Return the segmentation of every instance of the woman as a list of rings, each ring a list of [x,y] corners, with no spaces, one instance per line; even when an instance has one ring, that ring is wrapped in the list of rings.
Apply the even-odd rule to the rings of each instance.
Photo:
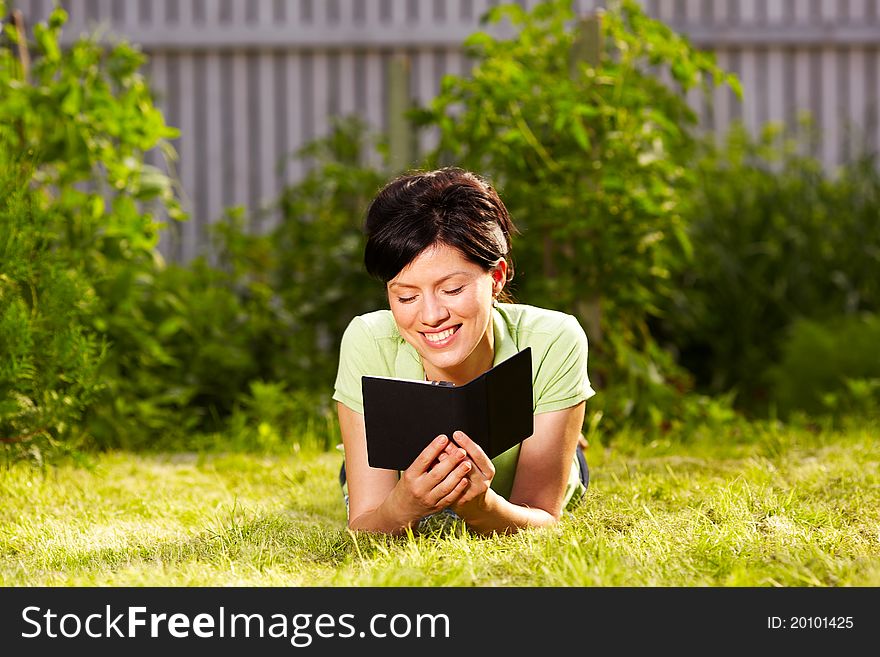
[[[343,335],[335,392],[345,457],[341,480],[347,488],[348,521],[350,529],[399,534],[438,512],[453,512],[476,532],[490,534],[555,524],[566,507],[579,501],[588,483],[586,464],[579,446],[586,400],[594,394],[587,376],[587,337],[575,318],[560,312],[505,302],[504,287],[511,280],[510,239],[515,229],[501,198],[482,177],[455,167],[406,175],[387,183],[370,205],[366,220],[367,240],[364,259],[368,273],[385,283],[390,308],[354,317]],[[534,434],[493,461],[463,432],[437,437],[403,473],[368,466],[361,388],[362,375],[388,376],[464,384],[526,347],[532,347]]]

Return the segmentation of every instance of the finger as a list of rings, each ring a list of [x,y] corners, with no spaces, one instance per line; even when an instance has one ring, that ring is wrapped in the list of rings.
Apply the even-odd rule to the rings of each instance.
[[[457,456],[457,453],[460,448],[452,441],[449,441],[443,451],[438,457],[437,461],[441,461],[452,456]]]
[[[438,502],[436,506],[442,508],[449,507],[459,502],[467,492],[470,486],[471,482],[468,477],[463,477],[453,489],[452,491],[440,500]]]
[[[439,496],[434,506],[444,506],[453,502],[446,499],[458,491],[458,496],[471,484],[467,474],[473,469],[473,464],[469,461],[463,461],[440,482],[433,490]]]
[[[423,450],[416,458],[410,468],[414,468],[421,473],[429,471],[432,465],[449,443],[449,439],[445,434],[439,435],[427,446]]]
[[[478,469],[482,472],[484,476],[493,476],[494,467],[491,461],[480,446],[462,431],[455,431],[453,435],[453,441],[466,451],[468,456]]]
[[[445,479],[468,455],[462,448],[455,447],[455,449],[442,460],[438,459],[437,463],[431,469],[428,474],[432,477],[435,486]]]

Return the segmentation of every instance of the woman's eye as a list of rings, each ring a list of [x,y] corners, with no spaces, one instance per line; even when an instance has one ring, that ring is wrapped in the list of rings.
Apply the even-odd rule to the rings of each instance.
[[[464,286],[460,286],[460,287],[450,290],[445,291],[446,294],[452,295],[456,295],[460,293],[463,289]]]
[[[408,297],[398,297],[398,302],[403,303],[408,303],[412,302],[415,298],[415,296],[412,296]]]

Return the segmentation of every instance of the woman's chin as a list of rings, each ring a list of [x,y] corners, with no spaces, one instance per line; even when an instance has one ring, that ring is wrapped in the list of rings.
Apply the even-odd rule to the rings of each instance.
[[[437,351],[427,350],[421,354],[424,366],[429,366],[434,370],[450,373],[446,376],[451,376],[451,372],[463,364],[466,359],[466,354],[461,353],[461,349],[451,348],[447,350]]]
[[[445,353],[441,352],[432,352],[427,354],[423,354],[423,361],[437,369],[444,370],[448,370],[460,365],[463,359],[455,352],[450,351]]]

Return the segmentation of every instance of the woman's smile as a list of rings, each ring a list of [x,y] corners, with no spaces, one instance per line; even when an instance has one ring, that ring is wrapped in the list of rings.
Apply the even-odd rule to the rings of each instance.
[[[459,324],[449,328],[434,332],[424,331],[421,332],[427,343],[433,348],[441,348],[449,345],[457,334],[458,329],[463,325]]]

